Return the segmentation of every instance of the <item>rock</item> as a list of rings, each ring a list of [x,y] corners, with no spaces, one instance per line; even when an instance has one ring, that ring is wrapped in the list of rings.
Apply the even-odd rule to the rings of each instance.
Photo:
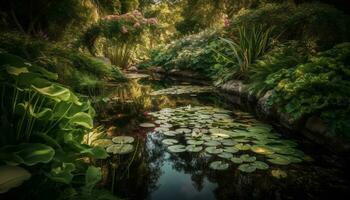
[[[312,116],[306,121],[306,125],[305,125],[308,130],[312,132],[318,133],[323,135],[324,134],[327,132],[327,126],[325,122],[320,118],[316,116]]]
[[[135,66],[132,66],[128,68],[128,71],[137,71],[139,69]]]

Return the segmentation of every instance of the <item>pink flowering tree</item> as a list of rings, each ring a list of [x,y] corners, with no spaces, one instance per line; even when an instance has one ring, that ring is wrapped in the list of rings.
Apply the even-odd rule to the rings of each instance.
[[[142,34],[148,29],[152,29],[156,27],[158,23],[156,18],[146,18],[137,10],[131,12],[120,15],[110,15],[106,16],[100,20],[97,24],[93,25],[86,33],[83,38],[83,42],[88,48],[91,53],[94,54],[96,53],[96,42],[100,38],[102,42],[102,49],[104,56],[108,57],[114,65],[124,68],[128,67],[131,58],[134,51],[137,46],[142,43]]]

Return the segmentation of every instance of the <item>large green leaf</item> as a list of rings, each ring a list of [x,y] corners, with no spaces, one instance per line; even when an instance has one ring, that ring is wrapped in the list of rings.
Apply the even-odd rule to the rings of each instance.
[[[74,176],[72,173],[75,169],[75,165],[72,163],[62,163],[61,165],[56,167],[52,168],[49,174],[48,175],[49,178],[56,182],[58,182],[68,184],[71,182]]]
[[[90,166],[87,170],[85,176],[85,186],[83,188],[84,193],[89,194],[91,194],[92,191],[95,186],[102,178],[102,173],[100,168],[94,166]]]
[[[0,166],[0,194],[4,193],[11,189],[12,188],[20,186],[23,182],[23,181],[28,180],[31,176],[31,175],[28,171],[21,167],[5,165],[6,166]]]
[[[51,147],[43,144],[35,143],[22,143],[24,144],[14,145],[9,145],[5,146],[0,149],[0,159],[3,160],[8,163],[15,164],[24,164],[30,166],[34,165],[38,163],[47,163],[51,161],[55,153],[54,149]]]
[[[93,158],[98,159],[104,159],[108,157],[109,156],[105,149],[103,147],[95,146],[97,147],[89,148],[88,148],[80,152],[80,153],[85,154]]]
[[[92,129],[93,127],[93,121],[92,117],[88,113],[81,112],[77,113],[69,118],[69,123],[85,127],[85,128]]]

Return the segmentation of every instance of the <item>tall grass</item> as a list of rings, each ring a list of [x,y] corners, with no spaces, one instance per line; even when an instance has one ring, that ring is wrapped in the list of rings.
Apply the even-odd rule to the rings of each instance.
[[[255,60],[263,55],[268,49],[271,41],[272,35],[273,27],[265,28],[262,26],[247,28],[242,26],[237,29],[237,37],[232,39],[224,38],[220,38],[223,42],[227,44],[228,48],[224,53],[220,51],[216,51],[219,58],[220,56],[220,60],[224,62],[224,66],[231,66],[230,69],[226,69],[224,75],[225,76],[246,77],[251,65]]]

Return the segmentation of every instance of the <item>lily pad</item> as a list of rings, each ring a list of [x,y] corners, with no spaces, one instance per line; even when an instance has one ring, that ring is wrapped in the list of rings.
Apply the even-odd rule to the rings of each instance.
[[[274,152],[267,147],[265,146],[261,146],[255,145],[251,147],[251,150],[256,153],[259,154],[267,155],[269,154],[273,154]]]
[[[223,152],[223,149],[219,149],[215,147],[208,147],[204,150],[207,152],[211,154],[219,154]]]
[[[132,143],[134,142],[134,138],[129,136],[118,136],[116,137],[115,137],[111,140],[115,143],[120,144],[128,143]]]
[[[221,143],[225,146],[233,146],[237,144],[238,143],[234,141],[229,139],[224,139],[226,140],[222,140]]]
[[[133,145],[129,144],[112,144],[114,145],[110,145],[106,150],[108,153],[119,154],[121,155],[126,154],[133,152],[134,148],[133,149]]]
[[[162,143],[168,145],[173,145],[178,143],[179,142],[175,139],[166,139],[162,140]]]
[[[162,133],[165,135],[168,136],[174,136],[178,133],[174,131],[167,131]]]
[[[142,123],[138,126],[145,128],[151,128],[155,127],[155,124],[151,123]]]
[[[237,153],[239,150],[237,148],[233,147],[224,147],[223,151],[224,149],[224,152],[233,153]]]
[[[221,145],[221,143],[217,141],[207,141],[209,142],[205,142],[204,145],[213,147]]]
[[[211,163],[210,163],[209,167],[212,169],[217,170],[224,170],[228,169],[229,165],[230,164],[220,161],[215,161]]]
[[[264,162],[260,161],[256,161],[251,164],[253,165],[258,169],[262,170],[266,170],[269,169],[269,165]]]
[[[183,145],[172,145],[174,146],[169,146],[168,149],[170,152],[176,153],[185,152],[186,151],[186,147]]]
[[[192,145],[188,145],[186,148],[187,151],[190,152],[200,152],[203,148],[200,146]]]
[[[244,154],[239,157],[245,162],[253,162],[257,159],[256,158],[255,156],[249,156],[248,154]]]
[[[223,153],[218,154],[219,157],[227,159],[230,159],[234,156],[230,153],[226,152],[221,152]]]
[[[180,128],[175,130],[178,134],[188,133],[191,133],[192,132],[191,129],[184,128]]]
[[[238,144],[236,144],[235,147],[240,150],[249,150],[251,147],[252,146],[248,144],[244,144],[240,143]]]
[[[243,163],[243,160],[241,158],[237,157],[232,157],[231,160],[233,163],[239,164]]]
[[[281,165],[287,165],[291,163],[291,161],[285,158],[281,157],[276,157],[272,159],[268,159],[268,161],[274,164]]]
[[[191,140],[187,140],[187,144],[194,145],[201,145],[205,142],[204,141],[200,140],[195,140],[189,139]]]
[[[170,130],[168,129],[170,128],[162,127],[157,127],[153,130],[160,133],[162,133]]]
[[[243,172],[250,173],[254,172],[256,170],[256,166],[251,164],[241,164],[238,168],[239,170]]]

